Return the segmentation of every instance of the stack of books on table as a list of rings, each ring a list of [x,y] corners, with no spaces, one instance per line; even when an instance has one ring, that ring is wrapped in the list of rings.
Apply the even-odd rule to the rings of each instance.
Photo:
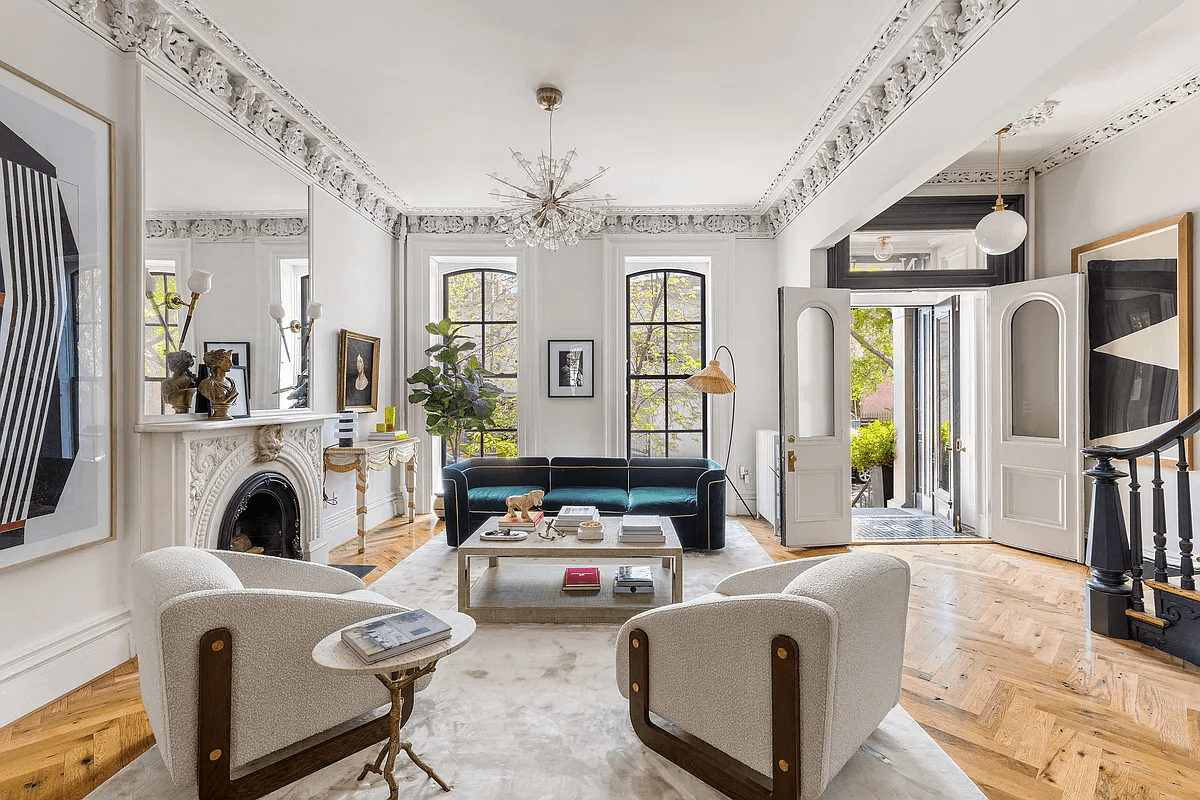
[[[600,521],[600,514],[596,506],[564,506],[557,514],[554,524],[557,529],[568,532],[576,532],[581,523],[589,521]]]
[[[449,638],[452,633],[451,627],[441,619],[422,609],[398,613],[341,630],[342,641],[366,663],[371,664]]]
[[[599,567],[567,567],[564,574],[562,590],[566,592],[597,592],[601,589]]]
[[[658,516],[644,515],[626,515],[622,517],[619,541],[623,543],[665,543],[665,536]]]
[[[614,594],[637,594],[641,593],[654,594],[654,585],[651,567],[647,566],[619,566],[614,576],[613,587]]]
[[[506,530],[533,531],[537,529],[538,525],[542,523],[544,516],[544,511],[529,512],[530,521],[526,521],[520,516],[513,518],[506,514],[497,519],[497,525],[500,530]]]
[[[389,432],[381,432],[375,431],[368,433],[367,441],[391,441],[407,439],[408,435],[405,430]]]

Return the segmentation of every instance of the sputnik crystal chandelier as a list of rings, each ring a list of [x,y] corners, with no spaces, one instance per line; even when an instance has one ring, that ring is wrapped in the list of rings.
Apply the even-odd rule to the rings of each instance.
[[[511,247],[521,241],[530,246],[541,246],[552,251],[564,244],[575,246],[582,236],[600,231],[604,226],[606,214],[603,209],[613,198],[607,194],[602,198],[579,194],[607,172],[607,167],[602,167],[597,173],[582,181],[567,183],[576,150],[572,149],[562,159],[555,159],[553,153],[553,112],[562,104],[562,91],[552,86],[541,86],[536,94],[538,105],[549,113],[549,155],[544,152],[533,163],[518,152],[511,150],[514,159],[528,177],[528,184],[523,186],[492,173],[488,176],[502,186],[490,192],[492,197],[508,206],[496,216],[495,230],[507,234],[506,244]]]

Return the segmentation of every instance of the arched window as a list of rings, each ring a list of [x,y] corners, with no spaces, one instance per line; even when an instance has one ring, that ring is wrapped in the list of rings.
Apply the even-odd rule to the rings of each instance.
[[[452,321],[465,325],[461,333],[470,337],[477,345],[476,354],[482,367],[494,375],[489,379],[503,389],[492,424],[481,434],[471,434],[464,438],[462,457],[489,455],[512,457],[518,456],[517,439],[518,311],[517,294],[517,276],[515,272],[491,269],[468,269],[447,273],[443,277],[443,314]],[[445,460],[447,443],[443,442],[443,456]]]
[[[653,270],[630,274],[627,278],[627,447],[629,456],[684,457],[704,457],[707,451],[707,405],[703,394],[685,383],[688,377],[703,368],[706,349],[705,280],[703,274],[679,270]]]

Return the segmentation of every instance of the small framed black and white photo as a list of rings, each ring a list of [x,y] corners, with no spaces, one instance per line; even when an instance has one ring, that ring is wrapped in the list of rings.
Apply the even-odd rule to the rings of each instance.
[[[590,398],[594,396],[594,340],[548,340],[548,397],[585,397]]]
[[[243,366],[234,366],[227,372],[227,377],[233,384],[238,393],[234,401],[230,406],[227,412],[231,418],[245,418],[251,416],[249,404],[249,388],[248,369]]]
[[[220,349],[231,350],[233,366],[245,368],[248,374],[251,367],[250,358],[250,343],[245,341],[205,341],[204,346],[204,352]],[[246,399],[250,399],[248,391]]]

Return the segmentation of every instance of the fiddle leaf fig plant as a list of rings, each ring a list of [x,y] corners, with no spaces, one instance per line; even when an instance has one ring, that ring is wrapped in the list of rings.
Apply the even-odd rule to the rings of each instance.
[[[459,332],[466,326],[445,319],[426,325],[426,332],[441,338],[441,342],[425,350],[434,363],[419,370],[406,380],[415,387],[408,397],[410,403],[423,405],[426,413],[426,430],[432,435],[440,436],[451,445],[451,458],[457,459],[462,453],[462,437],[469,432],[480,432],[487,426],[496,410],[495,400],[502,394],[500,388],[486,379],[492,375],[483,368],[475,354],[476,343]]]

